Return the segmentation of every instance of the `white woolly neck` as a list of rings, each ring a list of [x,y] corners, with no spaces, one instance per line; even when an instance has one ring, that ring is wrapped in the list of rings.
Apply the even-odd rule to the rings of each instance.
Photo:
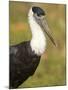
[[[35,54],[40,55],[42,55],[44,53],[46,46],[46,39],[44,35],[44,33],[39,25],[36,21],[34,17],[33,18],[33,13],[31,8],[28,15],[28,17],[30,26],[32,34],[32,38],[30,44],[33,52],[34,50]]]

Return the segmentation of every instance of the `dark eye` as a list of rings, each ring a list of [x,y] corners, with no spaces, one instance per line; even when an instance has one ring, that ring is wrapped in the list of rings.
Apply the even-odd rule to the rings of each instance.
[[[41,17],[40,13],[39,15],[38,13],[37,16]]]

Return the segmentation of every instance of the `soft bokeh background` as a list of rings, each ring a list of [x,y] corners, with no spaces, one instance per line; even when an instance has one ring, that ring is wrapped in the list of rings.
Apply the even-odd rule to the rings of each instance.
[[[32,3],[18,2],[10,1],[9,4],[9,16],[10,22],[9,20],[10,24],[9,23],[10,27],[10,45],[14,45],[24,41],[30,40],[31,38],[31,33],[30,28],[28,22],[28,12],[31,6],[33,5],[38,6],[42,8],[43,8],[46,13],[46,18],[49,26],[51,30],[52,33],[53,31],[53,35],[57,43],[57,47],[56,49],[48,38],[47,39],[47,47],[46,52],[42,55],[39,66],[38,67],[34,75],[26,80],[23,84],[19,86],[19,88],[26,87],[36,87],[53,86],[66,85],[66,62],[65,57],[66,59],[65,54],[65,38],[66,40],[65,31],[66,33],[65,26],[66,25],[65,22],[66,22],[65,19],[65,12],[66,6],[61,4],[50,4]]]

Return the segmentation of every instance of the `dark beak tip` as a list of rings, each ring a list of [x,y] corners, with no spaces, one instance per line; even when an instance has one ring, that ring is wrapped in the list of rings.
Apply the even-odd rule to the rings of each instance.
[[[54,45],[57,49],[58,47],[57,43],[56,42]]]

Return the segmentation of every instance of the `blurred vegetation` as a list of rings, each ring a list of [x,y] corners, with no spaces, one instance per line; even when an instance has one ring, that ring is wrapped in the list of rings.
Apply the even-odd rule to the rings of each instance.
[[[46,52],[42,55],[39,66],[38,67],[34,75],[24,82],[19,88],[26,87],[38,87],[47,86],[51,86],[66,85],[66,62],[65,58],[66,60],[65,53],[65,42],[66,38],[65,34],[66,30],[65,25],[66,27],[65,21],[66,23],[65,18],[66,18],[65,16],[65,12],[66,6],[62,4],[50,4],[32,3],[18,2],[10,1],[9,4],[9,16],[10,22],[9,20],[10,24],[10,45],[13,45],[21,42],[26,41],[31,39],[31,33],[30,28],[28,22],[28,12],[31,6],[33,5],[42,7],[46,13],[46,18],[49,26],[51,30],[52,33],[53,31],[53,35],[56,41],[58,46],[57,47],[56,49],[48,38],[47,39],[47,47]]]

